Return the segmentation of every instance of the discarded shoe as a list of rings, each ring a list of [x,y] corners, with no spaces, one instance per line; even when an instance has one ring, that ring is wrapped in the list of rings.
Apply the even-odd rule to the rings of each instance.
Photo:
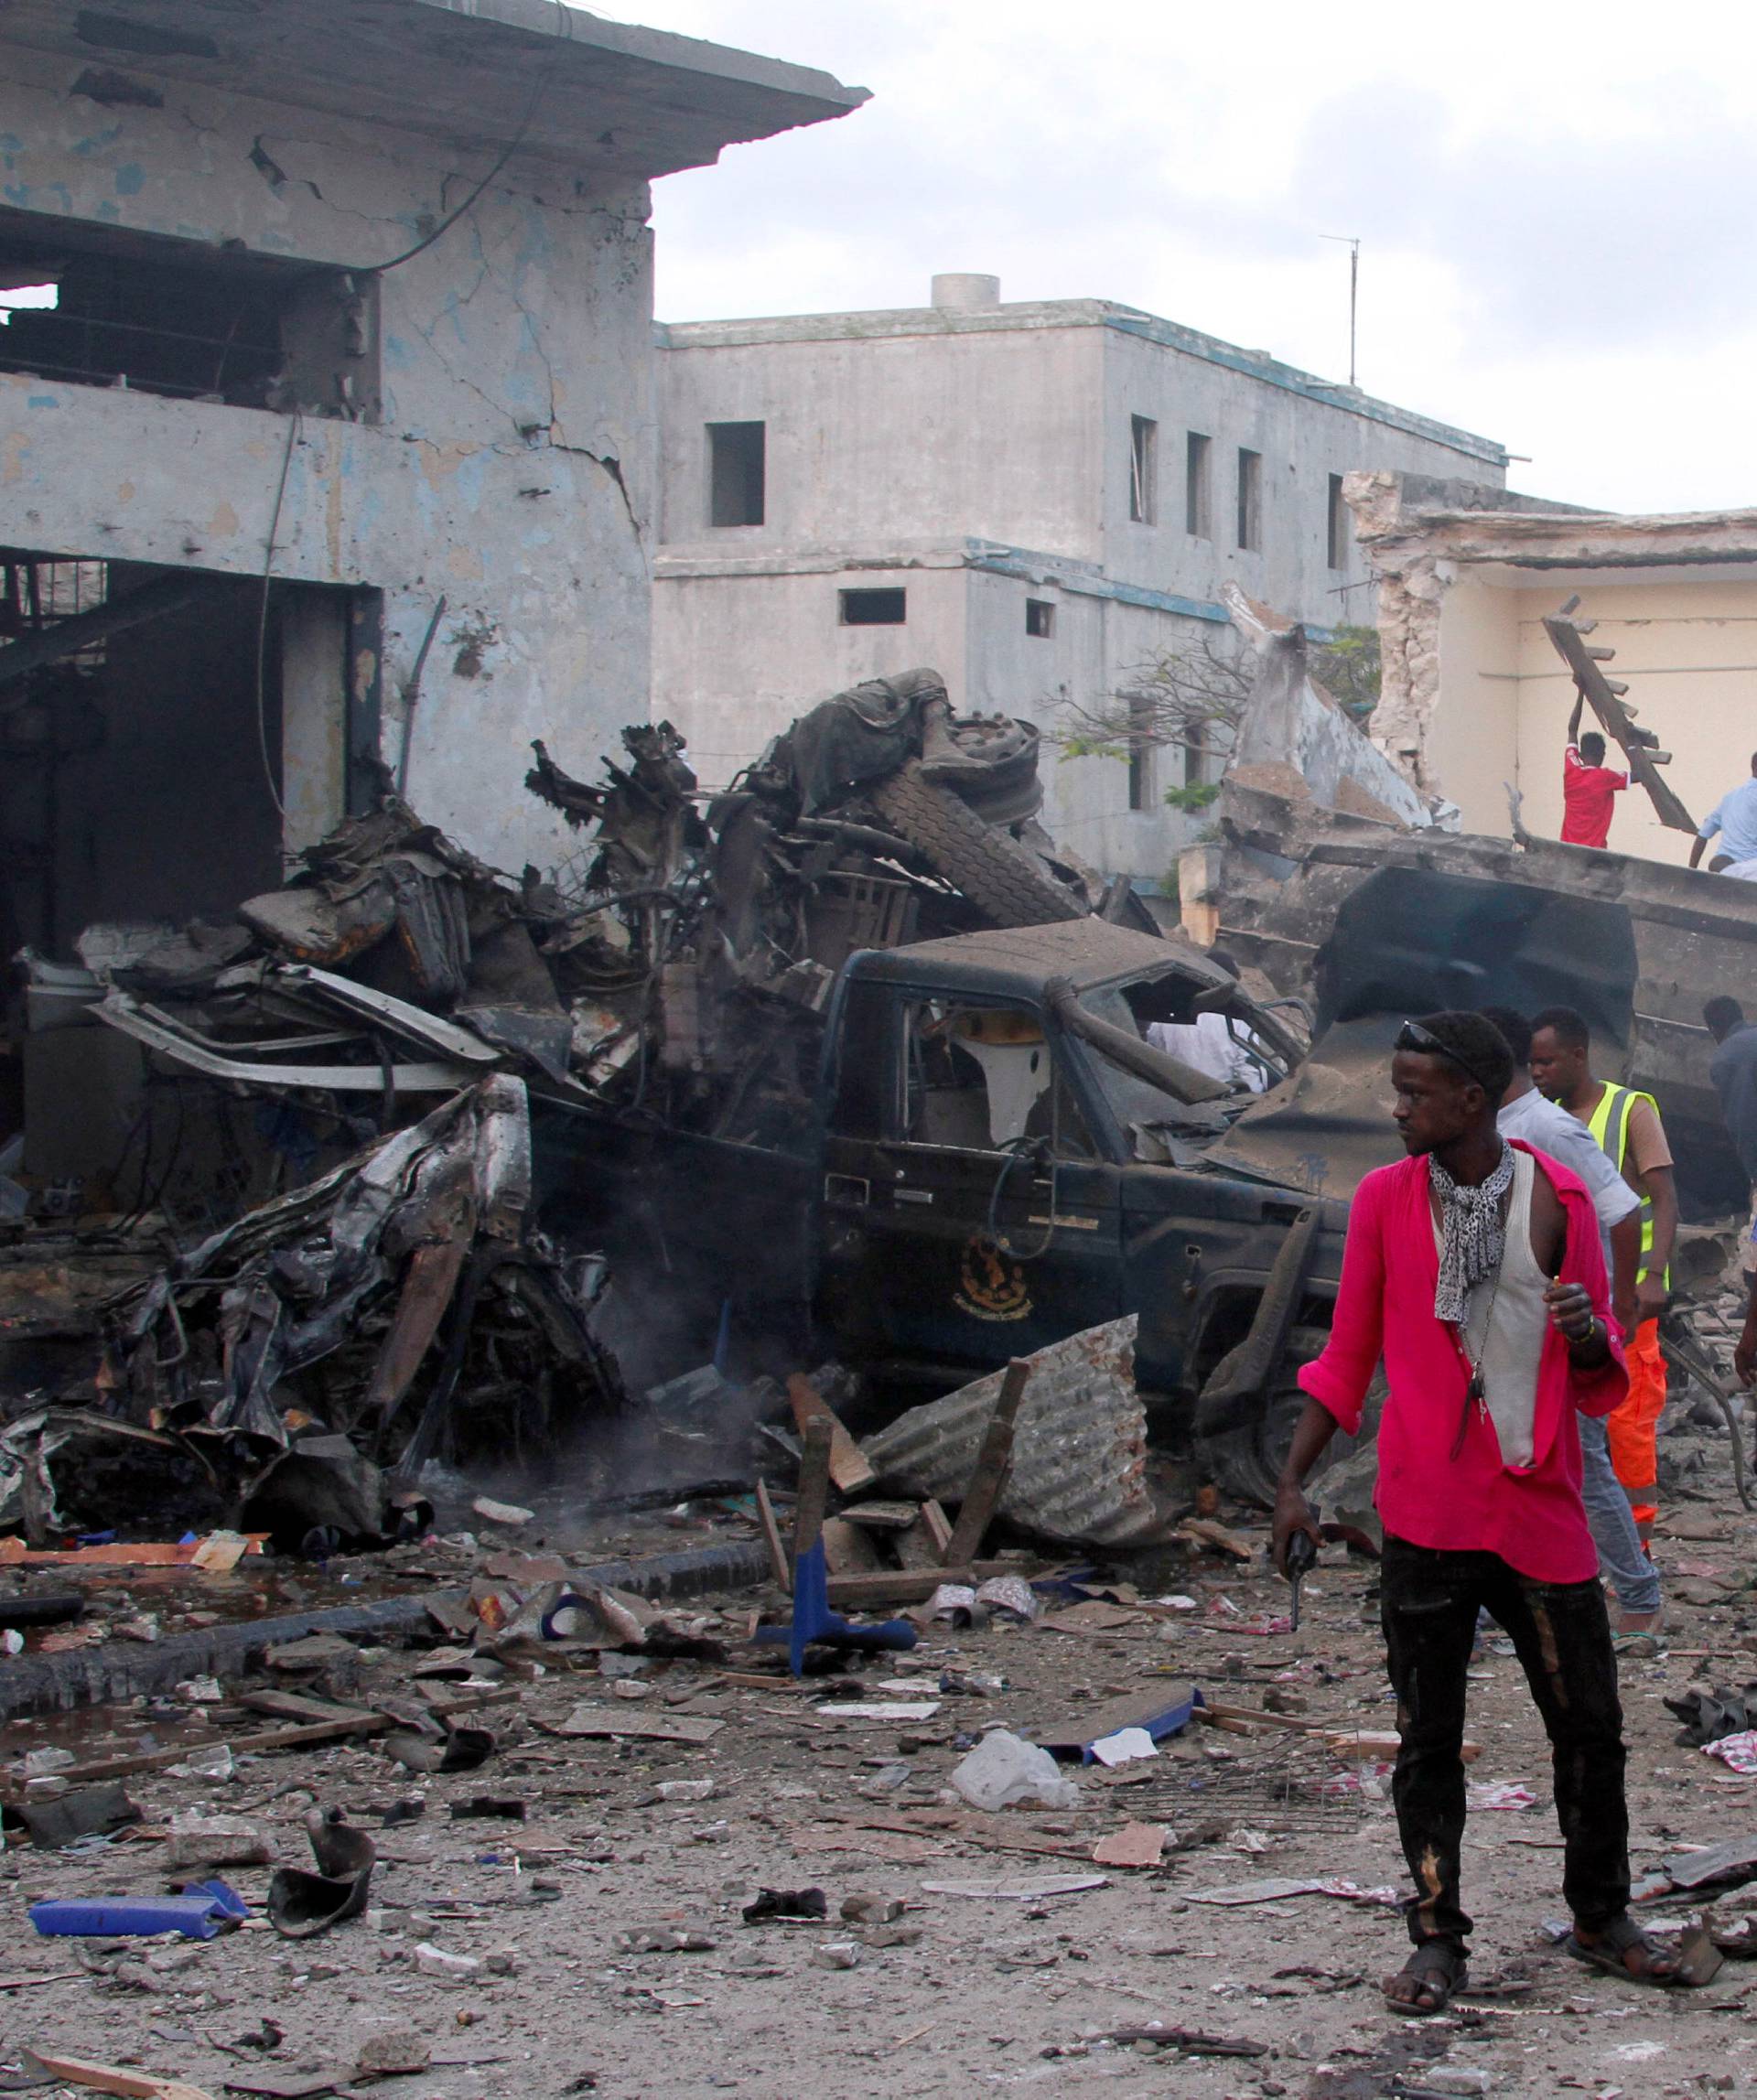
[[[277,1868],[269,1884],[266,1909],[272,1925],[282,1937],[309,1938],[364,1912],[376,1859],[375,1843],[367,1833],[346,1824],[341,1809],[313,1809],[305,1821],[318,1871],[314,1873],[296,1868]]]

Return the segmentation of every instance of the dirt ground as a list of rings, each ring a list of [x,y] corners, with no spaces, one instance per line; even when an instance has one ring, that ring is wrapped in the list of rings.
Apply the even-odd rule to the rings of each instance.
[[[371,2038],[415,2030],[431,2066],[381,2083],[394,2100],[597,2093],[634,2100],[699,2095],[965,2096],[976,2090],[1354,2096],[1447,2092],[1644,2094],[1757,2090],[1757,1971],[1731,1959],[1706,1989],[1662,1995],[1581,1970],[1547,1944],[1542,1925],[1562,1912],[1547,1752],[1516,1664],[1490,1628],[1472,1684],[1473,1786],[1529,1788],[1530,1806],[1475,1809],[1465,1848],[1478,1998],[1442,2020],[1403,2021],[1383,2008],[1375,1982],[1402,1959],[1402,1921],[1374,1892],[1402,1886],[1403,1868],[1383,1782],[1298,1727],[1193,1728],[1149,1761],[1078,1771],[1079,1806],[976,1814],[948,1786],[971,1739],[1001,1723],[1028,1734],[1126,1696],[1148,1713],[1195,1683],[1209,1699],[1367,1730],[1392,1726],[1369,1563],[1329,1553],[1308,1582],[1300,1632],[1252,1631],[1286,1610],[1287,1590],[1263,1566],[1213,1556],[1116,1573],[1122,1605],[1180,1595],[1196,1607],[1079,1611],[1074,1626],[930,1627],[913,1653],[868,1662],[861,1698],[937,1702],[922,1720],[831,1718],[829,1684],[727,1685],[760,1657],[743,1639],[760,1592],[675,1607],[728,1646],[728,1664],[559,1653],[538,1676],[507,1675],[481,1714],[501,1748],[478,1772],[420,1778],[365,1743],[245,1760],[226,1782],[147,1772],[128,1779],[143,1829],[81,1852],[46,1853],[14,1841],[1,1867],[10,1925],[0,1971],[0,2090],[57,2091],[20,2072],[24,2047],[149,2069],[211,2094],[366,2091],[353,2069]],[[1743,1683],[1756,1524],[1732,1496],[1726,1437],[1689,1429],[1665,1438],[1669,1653],[1623,1656],[1636,1874],[1667,1853],[1757,1831],[1757,1783],[1677,1739],[1661,1698],[1698,1678]],[[301,1819],[314,1802],[379,1831],[370,1913],[309,1943],[283,1942],[261,1917],[267,1867],[222,1869],[256,1914],[243,1929],[205,1944],[133,1942],[120,1951],[33,1933],[25,1908],[38,1897],[164,1890],[164,1832],[177,1811],[243,1813],[269,1829],[277,1861],[307,1865]],[[720,1720],[705,1744],[548,1735],[583,1700],[623,1717]],[[117,1713],[9,1728],[6,1746],[141,1739],[152,1717]],[[1271,1877],[1352,1881],[1367,1900],[1313,1893],[1219,1908],[1203,1892]],[[1133,1821],[1167,1828],[1159,1868],[1094,1868],[1093,1846]],[[366,1650],[351,1700],[407,1697],[417,1652]],[[1154,2022],[1267,2047],[1254,2056],[1206,2056],[1111,2036]],[[743,1922],[758,1890],[814,1887],[828,1900],[825,1922]],[[1032,1887],[1083,1873],[1101,1884],[1063,1895],[947,1893],[930,1885]],[[843,1900],[868,1891],[905,1906],[889,1926],[845,1922]],[[524,1822],[452,1818],[483,1793],[526,1804]],[[459,1981],[423,1973],[423,1946],[477,1963]],[[644,1932],[699,1933],[698,1948],[631,1952]],[[230,1739],[271,1723],[221,1707],[207,1718]],[[401,1580],[458,1570],[404,1547]],[[1673,1898],[1647,1907],[1658,1922],[1698,1916],[1702,1902]],[[617,1697],[599,1668],[634,1669],[644,1696]],[[386,1804],[420,1797],[421,1817],[378,1828]],[[706,1799],[661,1794],[674,1781],[711,1781]],[[1719,1925],[1743,1914],[1739,1890],[1719,1891]]]

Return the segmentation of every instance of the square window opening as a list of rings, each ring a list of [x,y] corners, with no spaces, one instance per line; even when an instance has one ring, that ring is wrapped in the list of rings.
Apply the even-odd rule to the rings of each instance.
[[[1326,543],[1328,566],[1332,570],[1342,570],[1346,565],[1347,533],[1342,475],[1331,474],[1328,479]]]
[[[899,587],[846,589],[839,593],[840,624],[844,626],[906,625],[906,589]]]
[[[1132,521],[1151,524],[1157,521],[1157,422],[1139,415],[1130,416],[1130,455],[1129,516]]]
[[[1262,464],[1261,454],[1241,447],[1237,453],[1236,522],[1235,544],[1240,551],[1256,551],[1261,548],[1261,515]]]
[[[1207,539],[1213,537],[1210,480],[1211,438],[1206,435],[1191,431],[1186,434],[1186,532],[1192,536]]]
[[[1055,608],[1051,601],[1027,599],[1025,608],[1025,623],[1027,634],[1034,638],[1048,639],[1053,635]]]
[[[760,421],[710,423],[706,426],[709,447],[709,524],[713,528],[759,526],[766,522],[766,425]]]
[[[13,290],[0,295],[0,371],[219,404],[373,423],[380,415],[377,278],[276,257],[215,251],[204,243],[91,224],[59,224],[52,241],[40,237],[38,216],[0,210],[0,284]]]

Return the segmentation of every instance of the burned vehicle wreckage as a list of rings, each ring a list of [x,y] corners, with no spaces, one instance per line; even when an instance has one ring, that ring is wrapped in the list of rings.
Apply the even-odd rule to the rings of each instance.
[[[601,784],[567,774],[539,743],[527,786],[590,835],[573,885],[484,867],[389,793],[308,852],[294,883],[241,905],[234,922],[113,939],[92,981],[95,1013],[170,1072],[255,1099],[267,1145],[240,1211],[130,1279],[102,1310],[102,1370],[0,1436],[0,1487],[39,1529],[54,1500],[45,1455],[118,1415],[199,1471],[219,1507],[294,1534],[316,1509],[343,1536],[387,1535],[424,1460],[534,1458],[587,1417],[628,1409],[625,1389],[713,1362],[748,1379],[832,1354],[858,1375],[868,1420],[1132,1313],[1135,1378],[1157,1430],[1236,1493],[1267,1498],[1300,1399],[1294,1373],[1322,1344],[1339,1277],[1348,1199],[1361,1174],[1393,1155],[1385,1057],[1398,1018],[1443,1005],[1569,1000],[1620,1046],[1634,1038],[1639,965],[1626,903],[1477,867],[1488,842],[1450,838],[1304,671],[1303,637],[1240,601],[1261,674],[1219,809],[1230,899],[1221,922],[1258,996],[1179,930],[1164,932],[1124,882],[1102,887],[1041,831],[1036,730],[1003,717],[957,717],[932,671],[871,682],[813,708],[723,793],[704,798],[669,724],[631,727]],[[1306,939],[1301,898],[1328,880],[1336,890],[1320,939]],[[1254,738],[1300,761],[1253,767]]]

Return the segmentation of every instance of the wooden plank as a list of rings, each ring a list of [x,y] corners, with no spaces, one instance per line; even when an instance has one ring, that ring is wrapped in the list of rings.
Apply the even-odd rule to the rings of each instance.
[[[82,2059],[50,2055],[26,2047],[21,2052],[27,2067],[64,2084],[120,2096],[124,2100],[212,2100],[206,2091],[183,2081]]]
[[[813,1420],[821,1419],[830,1424],[832,1435],[831,1478],[844,1495],[875,1484],[879,1476],[834,1412],[803,1373],[793,1373],[787,1381],[788,1397],[802,1438]]]
[[[331,1721],[357,1728],[378,1718],[374,1710],[321,1699],[307,1695],[276,1689],[250,1690],[234,1695],[232,1702],[264,1715],[295,1722]]]
[[[973,1559],[992,1520],[1011,1468],[1015,1422],[1032,1366],[1025,1360],[1012,1359],[1008,1366],[943,1556],[947,1565],[961,1564]]]
[[[833,1575],[869,1573],[881,1569],[885,1566],[869,1535],[839,1515],[825,1519],[821,1533],[827,1569]]]
[[[943,1584],[972,1586],[996,1576],[1023,1573],[1018,1562],[992,1560],[962,1567],[945,1567],[919,1570],[900,1569],[828,1578],[829,1602],[834,1606],[858,1606],[925,1601]]]
[[[1646,792],[1663,825],[1694,835],[1698,824],[1653,762],[1645,747],[1631,739],[1631,720],[1621,703],[1615,687],[1588,653],[1578,627],[1564,614],[1544,619],[1545,630],[1572,674],[1576,687],[1626,758],[1633,780]]]
[[[875,1501],[848,1506],[841,1513],[845,1520],[866,1528],[900,1533],[913,1526],[920,1519],[920,1507],[913,1502],[892,1501]]]
[[[760,1522],[776,1580],[784,1590],[791,1592],[792,1582],[792,1567],[781,1540],[774,1507],[765,1481],[759,1477],[756,1486],[756,1500]]]
[[[1248,1539],[1214,1520],[1191,1517],[1178,1524],[1175,1535],[1200,1546],[1223,1553],[1247,1564],[1256,1558],[1256,1547]]]
[[[183,1567],[193,1566],[203,1541],[174,1542],[114,1543],[68,1550],[28,1549],[15,1535],[0,1539],[0,1566],[126,1567],[158,1566]],[[261,1556],[268,1534],[246,1535],[245,1554]]]
[[[399,1725],[388,1717],[373,1713],[360,1723],[331,1721],[290,1727],[235,1739],[230,1745],[236,1758],[340,1739],[348,1736],[383,1733]],[[54,1775],[70,1784],[125,1776],[133,1773],[163,1769],[184,1761],[204,1749],[216,1748],[216,1741],[187,1743],[169,1749],[88,1762],[65,1769]]]
[[[945,1548],[949,1545],[952,1534],[952,1524],[939,1501],[931,1498],[921,1504],[921,1519],[934,1545],[940,1560],[943,1562],[946,1557]]]
[[[834,1430],[826,1414],[823,1416],[807,1416],[802,1424],[803,1446],[794,1519],[793,1553],[795,1566],[816,1547],[821,1539],[833,1467]]]
[[[1247,1707],[1212,1700],[1197,1711],[1198,1718],[1206,1720],[1225,1720],[1292,1731],[1330,1735],[1342,1732],[1341,1725],[1333,1720],[1316,1719],[1272,1713],[1263,1709]]]

